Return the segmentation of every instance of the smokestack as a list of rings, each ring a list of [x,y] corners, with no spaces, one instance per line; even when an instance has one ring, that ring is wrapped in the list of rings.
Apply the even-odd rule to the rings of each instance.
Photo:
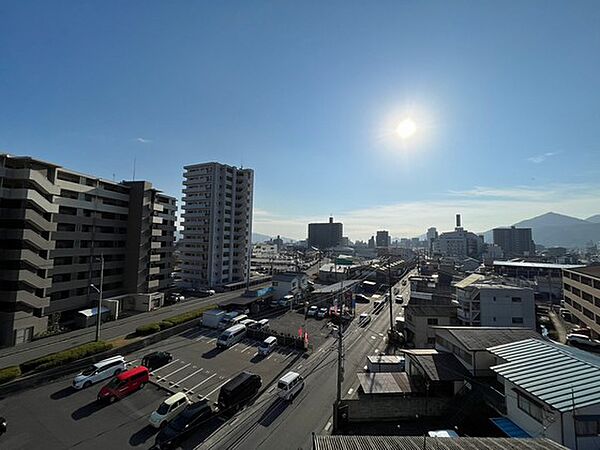
[[[461,216],[460,214],[456,214],[456,227],[459,228],[461,227]]]
[[[330,224],[334,223],[333,222],[333,218],[334,217],[330,216],[329,221]]]

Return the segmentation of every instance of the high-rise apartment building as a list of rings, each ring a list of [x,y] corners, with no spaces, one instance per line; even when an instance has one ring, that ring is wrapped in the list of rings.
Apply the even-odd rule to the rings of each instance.
[[[493,229],[493,243],[501,247],[506,257],[523,256],[530,256],[535,255],[535,245],[532,236],[532,228],[517,228],[513,226],[509,228],[497,228]]]
[[[389,247],[391,242],[390,235],[389,237],[389,232],[385,230],[379,230],[381,231],[377,231],[375,241],[376,239],[376,246],[379,247]]]
[[[334,247],[341,245],[343,234],[343,223],[335,223],[333,217],[329,217],[329,222],[323,223],[312,223],[308,225],[308,245],[311,246],[322,249]]]
[[[169,286],[174,242],[176,201],[154,189],[150,183],[142,181],[116,183],[76,172],[37,159],[0,154],[0,346],[13,345],[30,340],[33,336],[47,329],[49,316],[55,321],[69,322],[77,311],[92,306],[97,298],[90,290],[90,284],[100,285],[100,257],[104,258],[103,298],[131,293],[154,293]]]
[[[248,276],[249,266],[249,254],[251,245],[254,173],[252,169],[239,168],[212,162],[184,167],[183,214],[182,282],[192,289],[220,286],[244,280]]]

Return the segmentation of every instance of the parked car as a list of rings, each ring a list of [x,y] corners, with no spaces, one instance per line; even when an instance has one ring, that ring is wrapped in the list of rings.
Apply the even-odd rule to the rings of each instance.
[[[254,326],[257,322],[256,320],[247,318],[239,322],[240,324],[244,325],[248,328],[250,328]]]
[[[403,302],[403,296],[400,294],[395,297],[395,303],[400,304],[404,303]]]
[[[328,310],[327,308],[323,307],[319,309],[317,313],[317,318],[324,318],[327,316]]]
[[[218,348],[228,348],[234,345],[242,340],[245,336],[247,331],[246,326],[239,324],[231,327],[225,330],[219,337],[216,343]]]
[[[124,397],[144,387],[149,381],[149,372],[147,368],[143,366],[139,366],[121,373],[114,378],[106,385],[102,387],[97,397],[98,401],[107,401],[111,403]]]
[[[317,313],[319,308],[317,306],[313,305],[314,306],[310,306],[307,312],[307,316],[310,317],[315,317]]]
[[[73,387],[77,389],[87,388],[93,384],[117,375],[126,370],[125,363],[125,357],[118,355],[113,357],[102,360],[90,366],[75,376],[72,383]]]
[[[155,439],[155,446],[160,450],[172,449],[176,447],[191,434],[197,430],[214,414],[210,404],[207,400],[203,400],[187,405],[183,411],[172,420],[158,434]]]
[[[161,403],[156,410],[152,412],[149,418],[149,423],[156,428],[161,428],[167,425],[167,422],[176,416],[186,408],[191,402],[185,393],[179,392],[170,396]]]
[[[295,372],[287,372],[278,382],[278,396],[284,400],[289,401],[293,399],[304,386],[304,381],[303,377],[299,374]]]
[[[371,315],[367,313],[361,313],[359,317],[359,326],[364,326],[370,322],[371,320]]]
[[[145,355],[142,359],[142,366],[147,367],[151,371],[163,366],[169,363],[173,360],[173,356],[169,352],[163,351],[157,351]]]
[[[221,387],[217,403],[218,407],[218,412],[226,415],[230,415],[241,409],[244,406],[257,394],[262,385],[262,381],[259,375],[244,371]]]
[[[259,345],[258,350],[259,355],[263,356],[267,356],[269,354],[274,350],[277,345],[277,338],[273,336],[269,336]]]
[[[254,321],[247,326],[247,328],[252,329],[258,330],[261,329],[266,328],[268,325],[269,320],[267,319],[260,319],[262,320]]]

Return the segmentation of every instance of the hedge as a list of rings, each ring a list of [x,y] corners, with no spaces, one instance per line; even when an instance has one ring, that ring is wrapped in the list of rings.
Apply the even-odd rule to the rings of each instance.
[[[19,367],[20,366],[11,366],[1,369],[0,370],[0,384],[10,381],[20,376],[21,375],[21,371]]]
[[[25,373],[33,371],[40,371],[52,368],[96,354],[109,350],[114,346],[112,344],[102,341],[91,342],[43,357],[24,362],[20,366],[21,371]]]
[[[215,305],[209,305],[192,311],[167,318],[160,322],[156,322],[140,326],[136,328],[136,335],[141,336],[149,335],[154,333],[201,317],[204,312],[213,309]]]

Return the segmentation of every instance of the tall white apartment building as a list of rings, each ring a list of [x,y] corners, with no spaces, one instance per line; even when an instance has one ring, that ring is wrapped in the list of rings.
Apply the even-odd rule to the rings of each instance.
[[[240,169],[227,165],[211,162],[184,167],[183,214],[182,280],[185,286],[195,289],[220,286],[241,281],[247,276],[249,256],[251,245],[253,198],[253,183],[254,173],[252,169]]]

